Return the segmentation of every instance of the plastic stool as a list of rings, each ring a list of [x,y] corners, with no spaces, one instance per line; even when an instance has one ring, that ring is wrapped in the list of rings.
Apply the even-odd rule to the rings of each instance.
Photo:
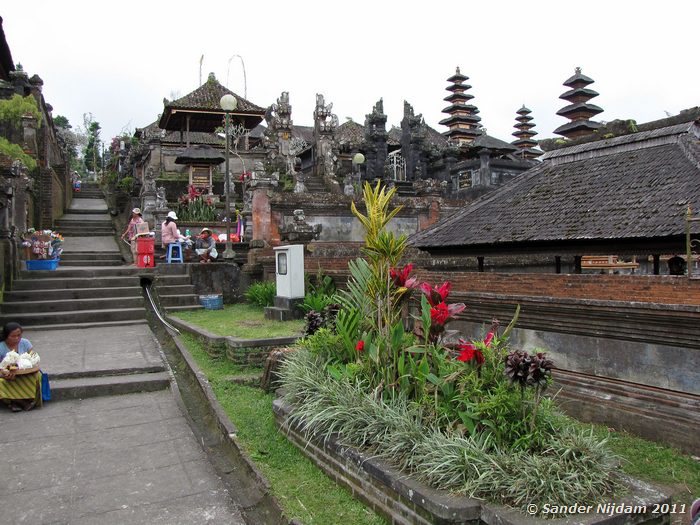
[[[183,251],[181,243],[170,243],[167,250],[166,261],[169,264],[174,262],[178,262],[182,263],[184,262],[183,257]]]

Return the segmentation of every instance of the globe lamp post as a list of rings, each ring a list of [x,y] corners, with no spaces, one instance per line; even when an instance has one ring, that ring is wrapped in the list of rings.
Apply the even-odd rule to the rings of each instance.
[[[365,161],[365,156],[361,153],[357,153],[353,156],[352,161],[353,166],[357,174],[357,179],[358,184],[361,184],[361,166]]]
[[[230,205],[230,196],[229,147],[229,129],[230,113],[237,108],[237,100],[232,94],[227,94],[220,98],[220,105],[225,114],[225,134],[226,138],[225,153],[225,188],[226,226],[226,247],[222,257],[229,260],[235,258],[235,253],[232,248],[231,241],[231,228]]]

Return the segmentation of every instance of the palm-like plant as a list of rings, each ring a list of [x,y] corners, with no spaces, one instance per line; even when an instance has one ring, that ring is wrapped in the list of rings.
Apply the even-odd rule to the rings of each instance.
[[[395,289],[391,275],[391,269],[398,266],[406,247],[407,239],[406,235],[397,236],[386,230],[387,225],[401,210],[402,206],[389,210],[390,203],[396,191],[395,187],[387,190],[379,181],[374,188],[368,183],[364,183],[363,194],[367,215],[363,215],[357,208],[354,201],[351,205],[351,210],[361,223],[366,233],[364,252],[368,259],[372,277],[367,281],[367,292],[373,300],[374,307],[371,318],[378,333],[384,338],[388,338],[390,329],[400,316],[400,309],[395,308],[396,304],[393,297]]]

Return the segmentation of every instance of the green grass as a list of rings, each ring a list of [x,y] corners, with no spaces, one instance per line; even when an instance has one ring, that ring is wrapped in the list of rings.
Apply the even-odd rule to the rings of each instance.
[[[622,470],[632,476],[642,480],[661,485],[671,490],[674,502],[680,504],[685,503],[688,508],[693,501],[700,496],[700,461],[676,449],[657,443],[649,441],[625,432],[611,431],[609,438],[608,445],[611,450],[622,458]],[[605,427],[596,426],[596,430],[601,437],[607,435],[608,431]]]
[[[272,407],[273,396],[259,389],[239,385],[228,380],[232,375],[245,375],[262,370],[238,366],[223,358],[215,359],[206,354],[199,342],[190,334],[183,334],[182,338],[200,368],[207,376],[218,400],[238,430],[238,438],[270,484],[274,494],[282,506],[288,518],[296,519],[305,524],[319,524],[342,523],[346,525],[373,525],[386,524],[385,520],[357,500],[344,488],[339,486],[322,472],[279,432],[274,422]]]
[[[225,305],[223,310],[199,310],[178,312],[174,317],[203,328],[217,335],[248,339],[296,336],[301,336],[305,322],[301,320],[286,321],[282,322],[265,319],[263,310],[259,307],[243,303],[241,304]]]

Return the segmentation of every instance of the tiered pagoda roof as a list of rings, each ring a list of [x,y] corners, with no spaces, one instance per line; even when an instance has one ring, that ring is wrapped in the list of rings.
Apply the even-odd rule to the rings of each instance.
[[[535,124],[531,122],[534,118],[530,116],[531,111],[523,105],[517,112],[516,123],[514,126],[517,131],[511,134],[517,138],[512,144],[520,149],[520,154],[524,159],[533,159],[538,157],[544,153],[535,147],[539,144],[532,137],[538,134],[534,130]]]
[[[602,124],[590,120],[590,118],[604,111],[603,109],[596,105],[588,103],[589,100],[599,95],[597,92],[586,87],[595,81],[581,73],[581,68],[577,67],[573,76],[566,80],[563,85],[572,88],[558,97],[571,103],[560,110],[556,114],[569,119],[570,122],[557,128],[554,133],[564,136],[569,139],[576,138],[595,132]]]
[[[445,89],[452,93],[443,99],[452,104],[441,111],[450,115],[439,123],[448,127],[450,130],[444,133],[447,138],[459,142],[471,142],[482,133],[479,127],[479,123],[481,119],[478,115],[479,111],[477,107],[468,103],[474,96],[465,92],[472,87],[468,84],[463,84],[469,78],[461,73],[458,66],[454,75],[447,79],[447,81],[453,83]]]

